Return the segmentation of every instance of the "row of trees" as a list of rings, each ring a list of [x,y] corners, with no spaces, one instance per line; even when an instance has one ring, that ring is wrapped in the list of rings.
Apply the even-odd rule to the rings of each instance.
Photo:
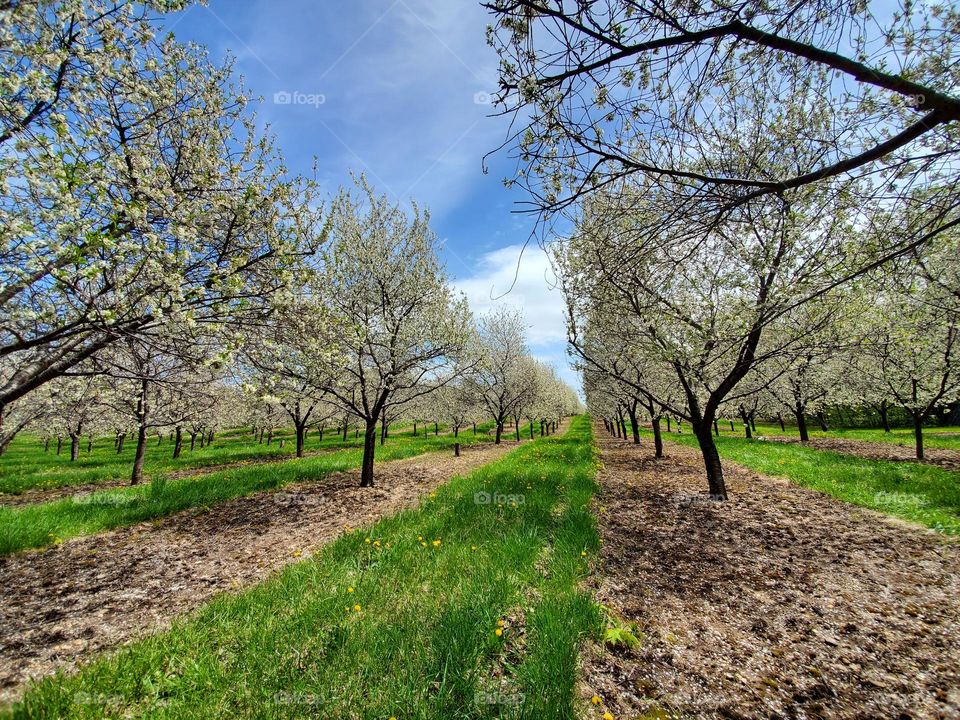
[[[427,213],[414,205],[410,214],[377,194],[360,178],[325,205],[312,178],[290,176],[270,138],[261,134],[229,64],[214,66],[202,48],[155,36],[154,13],[182,10],[188,1],[50,3],[45,0],[3,7],[0,101],[0,451],[26,426],[70,437],[75,458],[83,434],[111,431],[120,449],[127,434],[137,437],[132,482],[140,482],[147,437],[170,431],[178,454],[185,435],[203,437],[232,419],[272,428],[284,414],[296,430],[298,454],[302,454],[306,427],[333,418],[362,424],[364,436],[363,485],[371,485],[377,432],[435,395],[457,428],[481,404],[496,422],[498,440],[507,416],[554,419],[573,409],[577,399],[550,372],[528,356],[520,317],[503,315],[475,323],[463,297],[452,290]],[[253,415],[239,409],[254,398]]]
[[[562,0],[495,0],[486,4],[496,19],[488,37],[502,59],[499,107],[515,119],[507,144],[517,153],[517,174],[507,181],[526,187],[546,232],[562,217],[574,228],[551,246],[567,303],[569,342],[583,369],[590,402],[609,419],[639,410],[654,419],[665,413],[688,423],[699,441],[711,496],[725,500],[727,492],[713,434],[719,416],[751,416],[779,405],[802,417],[829,396],[846,404],[900,405],[915,418],[918,454],[922,454],[921,425],[936,407],[957,399],[958,265],[960,114],[960,69],[954,61],[960,18],[955,8],[920,1],[894,9],[819,0],[784,3],[752,2],[704,7],[674,0],[652,5],[623,0],[571,4]]]

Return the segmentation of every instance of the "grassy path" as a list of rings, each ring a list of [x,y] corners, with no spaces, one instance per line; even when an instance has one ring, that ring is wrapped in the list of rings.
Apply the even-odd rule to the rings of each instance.
[[[277,463],[245,466],[169,481],[162,480],[134,487],[102,491],[40,504],[0,507],[0,555],[30,548],[37,548],[56,544],[66,539],[98,532],[172,514],[188,508],[200,508],[251,493],[284,486],[296,482],[319,479],[331,473],[359,467],[362,459],[362,448],[351,448]],[[451,451],[454,440],[451,436],[397,436],[377,450],[377,461],[395,460],[440,450]],[[459,439],[461,443],[488,442],[479,434],[475,440],[470,436]]]
[[[594,491],[595,464],[588,419],[576,418],[566,434],[523,445],[505,458],[446,485],[418,509],[401,512],[364,531],[345,535],[309,560],[288,567],[282,574],[248,592],[215,600],[195,616],[82,669],[79,674],[46,679],[26,695],[13,717],[157,717],[172,718],[267,717],[408,718],[448,720],[455,717],[574,718],[574,688],[579,641],[601,631],[600,611],[579,584],[599,543],[588,504]]]
[[[792,444],[769,442],[722,436],[716,442],[722,457],[755,471],[774,476],[785,477],[796,483],[828,494],[850,503],[879,511],[950,534],[960,534],[960,473],[921,463],[874,460]],[[691,434],[664,434],[665,439],[697,448],[697,441]]]

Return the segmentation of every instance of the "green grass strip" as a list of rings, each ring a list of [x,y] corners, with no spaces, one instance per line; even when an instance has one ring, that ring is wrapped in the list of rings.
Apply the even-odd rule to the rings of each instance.
[[[81,668],[77,674],[60,674],[34,685],[11,713],[15,718],[337,718],[447,720],[455,718],[574,718],[577,647],[584,638],[601,636],[602,613],[580,585],[599,542],[590,508],[596,466],[588,418],[579,417],[566,434],[526,444],[500,460],[443,486],[417,509],[397,513],[368,529],[342,536],[311,559],[297,563],[250,591],[220,596],[190,618]]]
[[[757,472],[786,478],[800,485],[823,492],[850,503],[882,512],[950,534],[960,534],[960,473],[921,463],[873,460],[798,445],[720,436],[717,441],[721,456]],[[691,435],[674,433],[663,437],[696,448],[698,441]]]
[[[168,515],[185,509],[205,506],[258,491],[281,487],[294,482],[317,480],[331,473],[360,467],[363,449],[353,448],[271,464],[261,464],[218,471],[196,477],[150,483],[78,495],[55,501],[27,505],[0,507],[0,555],[24,549],[48,546],[72,537],[87,535]],[[437,450],[452,452],[453,436],[414,437],[405,435],[391,438],[386,445],[377,448],[376,461],[401,459]],[[479,435],[475,440],[469,435],[460,439],[461,444],[484,441]]]
[[[112,437],[100,437],[95,440],[91,453],[87,453],[87,439],[83,439],[78,460],[70,462],[69,438],[60,455],[55,454],[55,440],[45,453],[41,439],[25,432],[17,437],[0,459],[0,493],[19,494],[31,489],[47,489],[84,484],[96,484],[129,479],[135,452],[135,439],[127,438],[122,453],[116,453]],[[169,473],[251,460],[293,458],[295,454],[295,435],[291,427],[274,431],[272,443],[261,442],[246,429],[235,428],[219,432],[211,445],[200,449],[198,442],[194,450],[189,450],[189,436],[185,437],[181,458],[172,459],[174,443],[168,434],[160,444],[154,436],[147,444],[144,471],[148,479]],[[306,438],[305,452],[312,452],[362,447],[364,438],[351,429],[346,440],[333,428],[327,427],[321,442],[317,430],[311,429]],[[478,433],[475,437],[471,427],[461,431],[461,441],[466,443],[489,439],[484,434],[493,424],[489,422],[478,425]],[[411,424],[403,423],[391,428],[390,441],[413,439]],[[424,425],[419,425],[417,437],[424,438]],[[428,427],[430,437],[434,437],[434,425]],[[442,423],[439,427],[441,433],[449,430]]]

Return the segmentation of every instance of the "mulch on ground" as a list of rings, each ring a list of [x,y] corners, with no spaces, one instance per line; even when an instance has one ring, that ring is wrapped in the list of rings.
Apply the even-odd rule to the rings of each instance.
[[[69,540],[59,547],[0,557],[0,587],[4,587],[0,611],[0,703],[12,701],[22,692],[24,681],[70,667],[99,651],[167,626],[175,616],[196,608],[219,593],[238,590],[260,582],[287,564],[307,557],[346,530],[344,526],[358,527],[415,504],[419,498],[451,478],[487,464],[518,446],[506,440],[502,445],[465,446],[460,457],[436,453],[377,465],[376,488],[358,488],[359,470],[331,475],[319,480],[247,496],[97,535]]]
[[[730,501],[719,503],[707,499],[704,473],[698,451],[668,442],[664,459],[657,461],[647,440],[640,447],[610,437],[597,428],[603,469],[599,472],[602,546],[597,592],[599,600],[638,626],[642,643],[636,650],[592,651],[585,660],[582,691],[587,698],[596,692],[616,718],[820,718],[865,720],[879,718],[960,718],[960,543],[951,538],[725,462]]]

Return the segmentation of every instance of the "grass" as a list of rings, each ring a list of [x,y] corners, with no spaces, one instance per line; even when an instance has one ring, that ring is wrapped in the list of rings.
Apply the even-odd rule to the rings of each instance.
[[[219,718],[223,717],[435,719],[470,718],[574,718],[578,646],[585,637],[600,638],[603,628],[602,614],[581,584],[599,542],[589,504],[594,489],[595,461],[588,418],[579,417],[565,435],[530,442],[500,460],[443,486],[417,509],[393,515],[366,530],[347,533],[312,558],[289,566],[274,578],[244,593],[220,596],[190,618],[176,622],[169,631],[146,638],[81,668],[76,674],[60,674],[33,685],[12,712],[14,718]],[[517,502],[478,503],[479,493],[514,495]]]
[[[894,444],[913,449],[915,445],[913,430],[908,428],[893,428],[889,434],[880,429],[850,428],[840,428],[821,431],[814,420],[808,427],[810,438],[820,437],[859,440]],[[943,449],[960,450],[960,427],[924,427],[923,438],[925,447]],[[796,426],[787,425],[785,434],[778,425],[757,423],[757,435],[779,435],[800,436]],[[744,436],[742,422],[735,423],[736,429],[732,434],[729,429],[729,422],[721,421],[719,427],[721,434],[727,436]]]
[[[0,508],[0,555],[25,549],[49,546],[68,538],[85,535],[168,515],[189,508],[199,508],[254,492],[280,487],[298,481],[317,480],[331,473],[360,467],[363,448],[347,448],[322,454],[271,464],[251,465],[217,471],[195,477],[167,481],[160,479],[145,484],[78,495],[50,502]],[[377,450],[377,461],[395,460],[438,450],[449,451],[455,440],[451,435],[429,436],[397,435]],[[465,445],[490,441],[486,436],[468,434],[457,440]]]
[[[876,510],[950,534],[960,534],[960,473],[921,463],[871,460],[797,445],[722,436],[716,442],[722,457],[758,472],[787,478],[796,483],[831,495],[847,502]],[[664,434],[664,438],[697,448],[696,438],[689,434]]]
[[[46,453],[42,441],[30,434],[20,434],[0,458],[0,493],[19,494],[30,489],[45,489],[75,485],[107,483],[128,479],[132,468],[136,439],[127,438],[122,454],[115,451],[112,437],[96,438],[92,452],[87,453],[87,439],[82,439],[80,457],[74,463],[69,460],[69,438],[65,442],[61,456],[56,454],[54,440]],[[148,442],[144,470],[146,479],[174,472],[271,457],[295,457],[295,438],[292,427],[275,431],[271,445],[262,444],[246,429],[235,428],[217,434],[213,443],[206,447],[189,450],[189,435],[184,438],[184,448],[180,459],[172,459],[173,440],[167,435],[160,444],[155,436]],[[333,428],[327,427],[321,443],[317,430],[310,430],[304,447],[307,453],[363,446],[363,440],[351,429],[346,440]],[[412,424],[405,423],[391,428],[391,439],[412,439]],[[464,442],[470,442],[473,437],[472,428],[460,432]],[[491,423],[478,426],[478,433],[490,428]],[[419,437],[423,437],[423,425],[418,427]],[[433,438],[433,427],[431,423],[429,435]],[[440,425],[441,433],[446,426]]]

